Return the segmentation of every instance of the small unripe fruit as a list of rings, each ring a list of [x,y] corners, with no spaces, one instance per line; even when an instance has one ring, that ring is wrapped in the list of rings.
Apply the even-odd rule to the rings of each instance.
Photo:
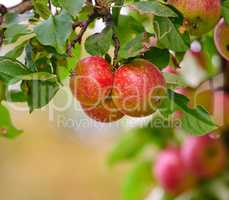
[[[87,106],[86,106],[82,104],[81,105],[85,113],[91,118],[97,121],[102,122],[112,122],[116,121],[120,119],[125,115],[119,111],[114,104],[112,99],[106,99],[105,101],[100,104],[93,107]]]
[[[101,57],[97,56],[90,56],[79,61],[77,65],[74,73],[70,81],[70,87],[74,96],[80,101],[80,103],[85,105],[92,106],[97,105],[104,101],[110,94],[112,89],[113,81],[113,73],[110,65],[106,60]]]
[[[183,145],[181,152],[182,158],[184,161],[186,167],[194,174],[200,178],[210,178],[215,176],[223,170],[225,165],[226,155],[226,150],[221,140],[217,139],[213,139],[208,136],[203,136],[199,137],[191,137],[187,138]]]
[[[115,73],[114,77],[113,92],[113,99],[115,104],[120,111],[127,115],[134,117],[140,117],[149,115],[153,113],[158,107],[160,103],[161,99],[165,92],[165,80],[162,74],[156,66],[145,60],[141,59],[137,59],[132,62],[124,65],[119,68]]]
[[[222,18],[215,28],[214,37],[216,47],[218,51],[221,55],[223,57],[227,60],[229,61],[229,25],[225,23],[224,19]]]
[[[195,179],[186,169],[180,154],[180,150],[175,148],[168,148],[160,153],[157,160],[156,161],[154,169],[154,174],[156,178],[162,187],[169,193],[173,195],[178,195],[183,192],[188,190],[193,187],[195,183]]]
[[[172,5],[184,15],[185,19],[184,25],[186,26],[192,36],[193,35],[200,36],[210,31],[215,25],[220,17],[221,13],[221,1],[219,0],[168,0],[168,3]]]

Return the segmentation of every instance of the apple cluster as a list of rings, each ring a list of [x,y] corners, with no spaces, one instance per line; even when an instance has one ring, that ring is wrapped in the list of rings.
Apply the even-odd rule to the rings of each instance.
[[[156,161],[154,168],[154,174],[156,178],[165,191],[175,196],[188,191],[197,186],[199,182],[203,180],[207,180],[213,178],[221,172],[225,167],[226,154],[227,154],[226,148],[221,140],[212,138],[208,135],[197,137],[191,136],[187,138],[181,146],[182,147],[168,147],[164,150],[160,152]]]
[[[136,59],[129,63],[123,65],[114,71],[111,66],[104,58],[97,56],[89,56],[79,61],[73,74],[70,81],[70,87],[73,94],[80,103],[83,109],[88,116],[96,121],[105,122],[112,122],[120,119],[125,115],[136,117],[143,117],[152,114],[159,106],[161,99],[165,92],[165,80],[160,70],[150,62],[143,59]]]

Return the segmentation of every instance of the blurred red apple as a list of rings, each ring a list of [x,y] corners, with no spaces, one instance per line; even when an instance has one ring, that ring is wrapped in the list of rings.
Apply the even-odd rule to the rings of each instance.
[[[213,139],[207,135],[208,136],[192,137],[188,137],[183,144],[181,152],[181,155],[186,167],[194,174],[200,178],[211,178],[215,176],[221,172],[224,168],[225,167],[226,151],[224,145],[220,139]]]
[[[191,175],[186,168],[184,164],[180,154],[180,150],[176,148],[168,148],[164,150],[159,154],[155,164],[154,170],[154,174],[156,178],[160,184],[165,190],[167,192],[175,196],[190,189],[194,186],[195,182],[195,177],[191,176]]]

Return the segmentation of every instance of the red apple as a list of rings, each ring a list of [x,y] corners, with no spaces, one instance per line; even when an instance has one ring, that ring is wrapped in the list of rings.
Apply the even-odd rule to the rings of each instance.
[[[161,99],[165,92],[165,80],[162,74],[156,66],[149,62],[145,60],[141,59],[137,59],[132,62],[122,66],[115,72],[113,88],[113,99],[116,106],[125,114],[134,117],[140,117],[149,115],[153,113],[158,107],[160,103]]]
[[[124,116],[124,114],[120,112],[114,104],[112,99],[106,99],[105,101],[98,105],[94,106],[86,106],[82,104],[81,105],[85,113],[91,118],[97,121],[102,122],[112,122],[116,121],[120,119]]]
[[[101,103],[106,98],[110,95],[112,89],[113,81],[113,74],[112,69],[110,65],[106,60],[101,57],[97,56],[90,56],[79,61],[77,65],[73,75],[70,81],[70,87],[74,96],[83,104],[86,105],[96,105]]]
[[[168,0],[168,3],[172,5],[177,9],[184,15],[185,19],[184,24],[187,28],[192,36],[193,35],[199,36],[208,32],[214,27],[220,17],[221,13],[221,1],[219,0]]]
[[[191,176],[191,175],[186,168],[184,164],[180,154],[180,150],[176,148],[168,148],[164,150],[159,154],[155,164],[154,170],[154,174],[156,178],[162,187],[169,193],[176,196],[177,195],[188,190],[194,186],[195,182],[195,177]]]
[[[221,140],[217,139],[214,139],[208,136],[202,136],[198,137],[188,137],[185,141],[182,147],[181,154],[182,158],[184,161],[186,167],[194,174],[200,178],[210,178],[215,176],[221,172],[224,169],[225,165],[226,155],[226,151],[224,145]]]

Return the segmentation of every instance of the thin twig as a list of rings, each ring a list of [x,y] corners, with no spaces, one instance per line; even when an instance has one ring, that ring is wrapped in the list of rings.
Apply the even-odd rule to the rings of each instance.
[[[174,64],[176,68],[181,68],[181,67],[175,56],[172,54],[171,55],[171,56],[173,63]]]
[[[76,26],[81,26],[81,29],[77,36],[76,36],[68,46],[67,49],[67,53],[70,57],[72,53],[72,51],[71,53],[73,47],[74,48],[76,44],[77,43],[81,43],[82,38],[88,27],[98,16],[97,12],[94,12],[90,15],[89,15],[88,19],[84,21],[79,24],[76,23],[75,26],[78,27]]]
[[[52,9],[52,7],[51,0],[48,0],[48,5],[50,12]]]
[[[116,68],[118,65],[118,55],[120,47],[120,43],[119,39],[116,34],[114,30],[113,29],[113,33],[112,37],[114,44],[114,51],[113,66]]]

